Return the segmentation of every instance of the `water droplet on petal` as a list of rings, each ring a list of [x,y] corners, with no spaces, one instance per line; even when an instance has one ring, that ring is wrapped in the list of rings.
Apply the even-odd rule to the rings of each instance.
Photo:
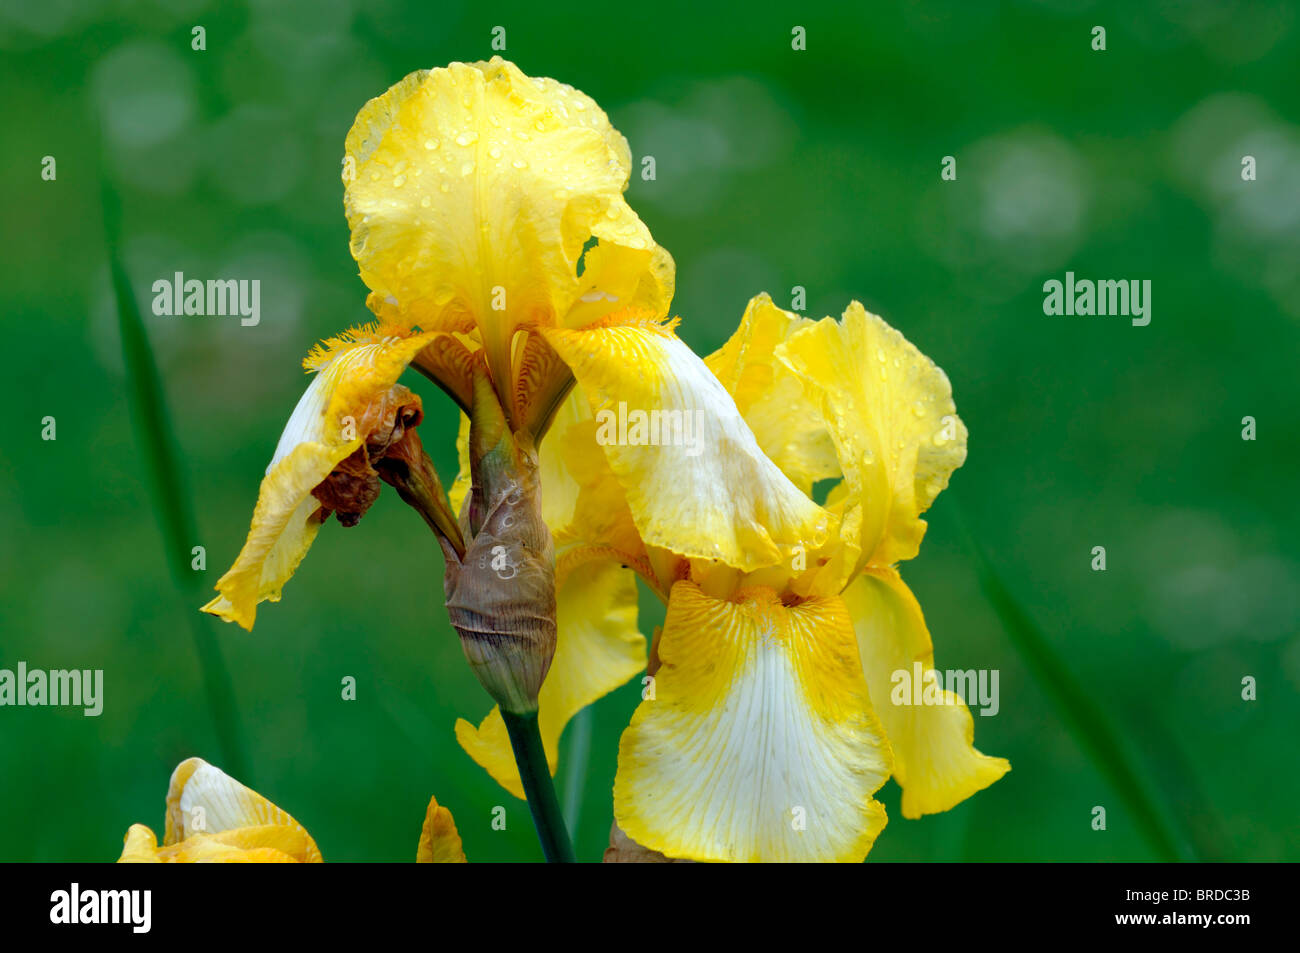
[[[426,195],[422,198],[420,203],[423,208],[429,208],[431,205],[431,201],[430,197]]]
[[[461,146],[469,146],[475,143],[478,137],[476,132],[471,131],[460,133],[456,138],[456,143]]]
[[[489,156],[494,159],[500,159],[502,155],[502,150],[498,147],[494,147],[489,150]]]
[[[403,185],[406,180],[405,175],[397,175],[393,180],[393,187],[399,188]]]
[[[424,148],[429,151],[433,151],[439,148],[440,142],[436,139],[431,138],[424,141]]]
[[[468,176],[474,171],[475,165],[473,161],[465,161],[460,168],[460,174],[463,176]]]
[[[515,159],[512,163],[513,168],[521,170],[527,168],[527,162],[522,159]]]

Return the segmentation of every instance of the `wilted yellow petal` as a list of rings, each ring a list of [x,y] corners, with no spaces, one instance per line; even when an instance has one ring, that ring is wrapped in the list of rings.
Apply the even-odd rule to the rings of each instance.
[[[579,711],[623,684],[646,666],[646,643],[637,626],[637,590],[634,573],[609,560],[566,563],[562,558],[557,569],[557,643],[555,655],[539,695],[539,729],[551,771],[556,770],[559,741],[567,724]],[[477,728],[462,718],[456,724],[456,738],[475,761],[516,797],[525,797],[506,729],[498,708],[494,708]]]
[[[309,549],[321,524],[321,505],[311,494],[339,464],[360,448],[374,429],[404,407],[419,415],[420,398],[395,382],[415,354],[427,344],[432,334],[408,335],[398,329],[369,326],[355,330],[316,348],[304,363],[317,372],[288,421],[261,485],[247,540],[233,566],[217,581],[218,596],[202,609],[251,631],[260,601],[279,601],[282,589]]]
[[[649,320],[630,320],[578,330],[548,329],[544,333],[572,369],[595,414],[597,440],[623,490],[641,538],[648,547],[659,547],[683,556],[715,560],[746,571],[778,563],[791,548],[820,546],[830,535],[832,521],[763,454],[728,393],[700,359],[669,328]]]
[[[427,810],[417,850],[417,863],[465,863],[466,859],[461,839],[450,811],[446,808],[439,805],[435,797],[431,797]]]
[[[838,597],[809,600],[787,608],[771,589],[746,589],[727,602],[710,598],[691,582],[680,582],[673,588],[657,653],[661,663],[654,680],[654,697],[642,701],[621,741],[614,799],[616,823],[638,844],[671,857],[713,861],[861,861],[887,820],[882,806],[871,798],[891,772],[890,749],[869,702],[849,617]]]
[[[361,110],[347,138],[344,165],[345,205],[361,279],[410,324],[429,330],[479,330],[498,388],[505,386],[514,332],[521,327],[562,323],[575,308],[584,322],[634,302],[666,308],[672,289],[671,260],[657,248],[648,230],[622,198],[632,168],[629,147],[593,100],[563,83],[528,77],[510,63],[497,58],[485,63],[452,63],[448,67],[412,73]],[[590,238],[598,239],[600,251],[578,265]]]
[[[869,570],[846,588],[843,597],[853,620],[868,687],[895,755],[895,778],[903,789],[902,814],[909,818],[948,810],[972,794],[991,785],[1011,768],[1005,759],[984,755],[973,746],[973,719],[962,698],[948,689],[935,693],[941,704],[905,704],[914,700],[914,663],[920,662],[923,681],[934,668],[934,649],[918,602],[895,570]]]
[[[965,461],[967,430],[956,414],[949,382],[942,370],[878,316],[866,312],[858,302],[852,302],[839,323],[828,318],[799,331],[777,347],[777,354],[791,369],[820,391],[825,424],[834,440],[848,489],[840,535],[853,552],[853,560],[844,566],[837,584],[842,586],[861,565],[886,566],[916,555],[926,524],[920,517],[947,484],[951,473]]]
[[[718,350],[704,360],[733,398],[743,418],[753,432],[760,448],[806,495],[811,495],[814,482],[841,475],[834,445],[824,423],[816,395],[810,396],[803,381],[775,356],[777,347],[798,330],[816,324],[813,320],[779,309],[764,292],[751,300],[734,335]]]

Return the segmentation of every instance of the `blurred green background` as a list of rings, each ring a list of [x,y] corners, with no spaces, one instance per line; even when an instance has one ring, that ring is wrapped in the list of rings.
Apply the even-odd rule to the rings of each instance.
[[[703,354],[725,341],[751,295],[764,290],[788,307],[793,286],[806,287],[808,315],[838,314],[853,296],[884,316],[946,369],[971,436],[969,460],[937,503],[920,557],[902,568],[928,614],[940,668],[999,668],[1001,713],[976,719],[976,745],[1013,761],[1008,777],[944,816],[904,821],[892,781],[881,794],[892,818],[870,859],[1139,860],[1156,857],[1125,803],[1071,733],[982,590],[959,513],[1004,585],[1090,699],[1104,711],[1190,857],[1236,860],[1300,860],[1298,725],[1300,718],[1300,522],[1294,500],[1300,409],[1295,364],[1300,352],[1300,15],[1290,2],[1083,2],[737,5],[360,2],[4,2],[0,14],[5,111],[0,166],[4,219],[5,438],[0,446],[0,667],[103,668],[107,699],[99,719],[68,709],[0,708],[0,860],[115,859],[131,822],[162,830],[164,789],[174,764],[194,754],[222,763],[191,635],[200,596],[174,582],[130,404],[101,219],[101,176],[122,208],[122,255],[158,362],[207,567],[198,587],[206,593],[242,545],[260,477],[305,380],[298,363],[314,341],[367,317],[341,205],[342,141],[359,106],[414,69],[489,57],[492,27],[505,26],[509,59],[586,91],[607,110],[638,156],[656,156],[657,180],[633,179],[628,198],[677,261],[681,336]],[[303,821],[329,860],[411,860],[430,793],[453,810],[471,861],[540,858],[526,806],[497,787],[453,742],[455,717],[478,720],[490,707],[441,612],[441,558],[429,533],[389,490],[356,529],[327,526],[279,605],[263,605],[254,635],[201,616],[225,654],[248,742],[247,782]],[[578,855],[596,860],[607,842],[618,737],[640,695],[636,682],[595,705],[589,770],[560,794],[579,804]],[[152,280],[172,275],[261,278],[263,319],[153,317],[148,308]],[[1045,317],[1041,283],[1069,270],[1080,277],[1152,280],[1152,324],[1140,329],[1121,317]],[[436,389],[409,375],[426,404],[423,440],[450,481],[457,416]],[[939,180],[943,156],[957,157],[957,181]],[[1108,807],[1108,830],[1091,830],[1093,805]],[[646,599],[643,630],[650,633],[663,611]],[[1243,676],[1258,678],[1258,701],[1241,700]],[[1107,547],[1108,571],[1090,571],[1095,545]],[[1258,181],[1242,182],[1240,161],[1256,156]],[[1107,51],[1091,50],[1092,26],[1107,27]],[[341,701],[340,680],[357,678],[358,700]],[[791,50],[792,26],[807,28],[807,51]],[[492,806],[507,807],[507,830],[490,828]],[[1243,416],[1257,418],[1258,440],[1242,441]],[[57,180],[40,179],[43,156],[57,158]],[[57,418],[57,441],[40,439],[44,416]],[[206,27],[206,51],[191,50],[192,26]]]

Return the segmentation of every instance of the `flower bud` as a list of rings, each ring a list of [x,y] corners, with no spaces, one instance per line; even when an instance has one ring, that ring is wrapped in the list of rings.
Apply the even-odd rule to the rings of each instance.
[[[478,679],[504,712],[521,715],[536,712],[538,693],[554,656],[556,640],[556,609],[553,542],[541,514],[540,482],[536,451],[526,433],[512,434],[491,389],[482,377],[477,383],[471,425],[471,466],[473,485],[461,524],[468,540],[463,558],[449,552],[444,583],[448,614],[461,639],[463,650]]]

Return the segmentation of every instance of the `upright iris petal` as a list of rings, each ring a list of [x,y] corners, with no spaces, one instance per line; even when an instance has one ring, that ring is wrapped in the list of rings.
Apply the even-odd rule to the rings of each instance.
[[[413,73],[361,110],[347,139],[344,166],[345,206],[362,279],[372,289],[371,304],[389,320],[473,336],[482,347],[499,398],[516,426],[529,424],[553,408],[569,384],[569,373],[531,329],[558,325],[584,326],[614,310],[636,306],[664,315],[673,289],[673,263],[622,197],[631,171],[630,148],[595,102],[581,92],[553,80],[528,77],[511,63],[495,58],[489,63],[462,64]]]

